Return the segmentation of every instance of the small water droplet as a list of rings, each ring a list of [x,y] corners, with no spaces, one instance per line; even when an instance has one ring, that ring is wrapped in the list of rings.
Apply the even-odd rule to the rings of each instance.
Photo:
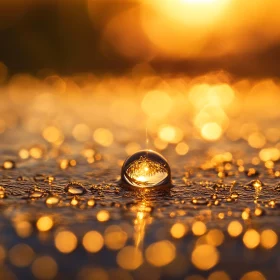
[[[77,182],[71,182],[66,186],[65,191],[72,195],[81,195],[87,192],[86,191],[86,190],[82,184]]]
[[[233,192],[230,194],[230,198],[235,199],[237,199],[239,197],[239,193],[235,192]]]
[[[158,153],[151,150],[144,150],[136,153],[129,157],[124,163],[122,168],[121,175],[122,182],[134,187],[145,188],[167,185],[171,185],[171,173],[170,168],[165,158]]]
[[[94,207],[95,205],[96,204],[94,199],[90,199],[87,201],[87,205],[90,207]]]
[[[2,199],[6,197],[5,188],[1,186],[0,187],[0,198]]]
[[[11,160],[8,160],[4,161],[3,165],[3,169],[7,170],[12,169],[14,169],[16,166],[15,162]]]
[[[249,169],[244,171],[247,177],[254,177],[259,176],[260,173],[254,168],[249,168]]]
[[[218,197],[218,195],[216,194],[212,194],[210,197],[211,199],[216,200]]]
[[[59,197],[55,196],[51,196],[46,199],[46,204],[49,205],[55,205],[59,203],[60,199]]]
[[[263,210],[261,207],[256,207],[255,211],[254,212],[255,216],[261,216],[265,214],[264,208]]]
[[[77,197],[74,196],[71,201],[72,202],[70,202],[72,206],[74,206],[78,205],[79,201],[77,198]]]
[[[275,208],[276,204],[276,201],[275,200],[271,200],[268,202],[268,206],[272,208]]]
[[[261,191],[264,184],[258,179],[254,180],[253,180],[248,183],[244,186],[245,190],[253,190],[255,189],[257,191]]]
[[[274,190],[280,192],[280,183],[276,184],[276,186],[274,188]]]
[[[45,175],[41,174],[37,174],[33,177],[36,182],[40,182],[45,180]]]
[[[200,205],[207,205],[209,201],[205,198],[201,197],[194,197],[196,198],[192,198],[191,202],[193,203],[191,204]]]
[[[53,176],[47,176],[45,180],[47,182],[50,184],[55,180],[55,177]]]
[[[25,176],[19,176],[18,178],[17,176],[17,181],[29,181],[29,178]]]
[[[42,197],[44,193],[41,191],[35,190],[37,191],[32,191],[34,192],[30,193],[29,197],[32,198],[41,198]]]

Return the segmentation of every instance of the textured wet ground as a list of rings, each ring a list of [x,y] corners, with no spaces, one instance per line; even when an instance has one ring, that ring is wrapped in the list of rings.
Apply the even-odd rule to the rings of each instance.
[[[223,107],[222,98],[217,95],[215,100],[221,111],[211,107],[207,118],[187,102],[182,103],[183,95],[178,96],[177,90],[183,91],[177,80],[168,82],[178,86],[175,92],[166,90],[173,101],[173,117],[168,118],[167,103],[162,104],[160,119],[145,111],[152,104],[147,101],[146,87],[158,88],[157,82],[146,81],[143,92],[133,96],[120,93],[120,88],[129,93],[131,84],[121,80],[92,82],[96,91],[92,94],[86,86],[78,80],[70,80],[55,77],[51,89],[47,83],[22,76],[19,81],[13,80],[2,88],[0,148],[0,230],[0,279],[105,279],[184,279],[188,280],[269,279],[278,279],[280,263],[278,238],[280,233],[280,186],[279,117],[276,94],[272,103],[266,99],[255,101],[255,95],[246,94],[246,103],[242,98],[241,89],[260,91],[266,88],[278,90],[278,84],[270,82],[238,82],[231,84],[235,100],[229,107]],[[127,155],[146,147],[157,150],[164,155],[170,165],[173,187],[155,190],[133,190],[125,188],[120,184],[121,167]],[[263,111],[266,115],[258,113],[260,103],[272,105]],[[189,101],[190,87],[184,79],[186,90],[183,94]],[[23,81],[28,92],[27,97],[20,94]],[[106,95],[115,87],[117,94]],[[148,121],[142,116],[143,110],[149,117]],[[148,127],[148,142],[144,127]],[[182,111],[184,105],[187,112]]]
[[[62,162],[54,158],[44,159],[20,159],[13,157],[16,153],[13,149],[2,151],[1,159],[7,166],[7,159],[14,158],[15,168],[1,170],[2,197],[1,202],[1,251],[3,279],[31,279],[35,278],[76,279],[179,279],[186,277],[199,277],[190,279],[204,279],[197,276],[213,279],[239,279],[247,272],[258,270],[267,279],[276,279],[279,266],[279,245],[275,239],[279,233],[280,193],[274,173],[260,164],[253,166],[248,164],[247,168],[253,168],[256,173],[249,176],[244,163],[245,173],[234,157],[209,168],[201,168],[199,162],[203,163],[207,157],[202,149],[184,156],[175,155],[171,147],[163,153],[169,161],[172,169],[173,186],[170,190],[146,191],[133,191],[124,189],[118,182],[120,175],[120,159],[124,159],[125,155],[121,151],[118,157],[111,156],[108,149],[101,149],[95,162],[89,164],[86,158],[78,154],[64,159],[73,161],[73,166],[62,166]],[[136,246],[136,252],[126,252],[120,261],[118,257],[127,246]],[[87,243],[83,243],[84,236],[91,231],[101,233],[97,237],[93,235]],[[44,261],[39,262],[42,256],[52,257],[45,261],[50,268],[44,272]],[[199,254],[198,260],[194,259],[195,248],[206,246]],[[157,254],[149,252],[149,247],[158,243]],[[41,226],[37,223],[43,217],[51,218],[51,226],[47,219]],[[59,232],[72,233],[58,241]],[[230,230],[229,226],[233,220],[236,224]],[[91,251],[90,243],[98,246]],[[209,277],[217,270],[220,274]],[[245,233],[249,234],[249,239],[244,239]],[[263,279],[261,278],[243,278],[247,279]],[[273,169],[277,170],[277,163]]]

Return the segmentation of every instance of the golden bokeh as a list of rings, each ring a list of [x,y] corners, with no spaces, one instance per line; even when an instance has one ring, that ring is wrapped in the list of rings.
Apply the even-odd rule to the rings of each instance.
[[[109,220],[110,218],[110,213],[106,210],[100,210],[97,214],[96,216],[98,221],[103,222],[105,222]]]
[[[51,217],[47,216],[43,216],[39,218],[36,224],[38,230],[44,232],[48,231],[52,228],[54,223],[53,224],[53,219]]]
[[[131,246],[126,246],[119,251],[117,255],[117,262],[120,267],[124,269],[131,270],[135,270],[139,267],[140,267],[143,262],[143,257],[141,252],[138,248]]]
[[[32,272],[33,274],[37,279],[48,280],[54,279],[57,274],[58,270],[58,267],[56,262],[52,257],[48,256],[41,256],[37,258],[36,258],[32,265]]]
[[[243,226],[242,225],[239,221],[233,221],[231,222],[230,222],[227,229],[230,236],[234,237],[238,237],[241,234],[243,230]]]
[[[245,273],[241,278],[240,280],[266,280],[266,278],[261,272],[257,271],[252,271]]]
[[[260,243],[260,235],[257,231],[253,229],[250,229],[246,231],[243,237],[243,242],[246,247],[250,249],[253,249],[257,247]]]
[[[169,241],[165,240],[153,243],[146,249],[145,254],[146,260],[151,264],[157,267],[165,266],[166,265],[172,262],[176,256],[176,249],[174,245]]]
[[[218,263],[219,259],[219,253],[215,247],[211,245],[205,244],[203,244],[196,247],[195,247],[192,253],[191,258],[192,263],[199,269],[202,270],[208,270],[212,268]]]
[[[96,253],[101,250],[104,244],[104,240],[102,235],[98,232],[96,231],[88,231],[84,236],[82,242],[84,247],[88,252],[92,253]]]
[[[262,231],[260,237],[260,242],[262,247],[266,249],[271,249],[276,246],[276,245],[278,242],[278,236],[274,231],[270,229],[265,229],[267,230]]]
[[[35,256],[35,254],[32,248],[26,244],[17,244],[9,250],[8,254],[10,262],[14,265],[18,267],[26,267],[30,265],[33,260]]]
[[[155,91],[151,91],[146,94],[143,99],[141,105],[142,109],[147,116],[151,118],[161,119],[167,116],[170,111],[171,111],[172,107],[172,102],[173,102],[170,96],[165,91],[161,91],[157,90]]]
[[[114,139],[113,135],[111,131],[105,128],[99,128],[95,130],[93,134],[93,138],[96,142],[97,143],[102,146],[107,147],[111,146],[114,140]]]
[[[206,233],[207,229],[206,224],[201,221],[197,221],[193,223],[192,227],[192,231],[194,235],[200,236]]]
[[[57,233],[55,237],[55,245],[58,250],[62,253],[68,254],[69,253],[70,253],[76,249],[78,240],[74,233],[73,233],[70,231],[61,231]]]
[[[176,223],[171,227],[170,232],[172,236],[173,237],[177,239],[179,239],[183,237],[187,232],[188,230],[187,226],[181,223]]]
[[[113,226],[110,226],[105,230],[104,237],[106,247],[112,250],[118,250],[124,247],[128,237],[126,232],[122,230],[122,228],[116,225],[111,225]]]

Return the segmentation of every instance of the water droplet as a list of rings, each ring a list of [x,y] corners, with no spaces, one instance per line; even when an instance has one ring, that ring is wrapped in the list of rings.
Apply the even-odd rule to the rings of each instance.
[[[3,165],[3,169],[7,170],[12,169],[14,169],[16,166],[15,162],[11,160],[8,160],[4,161]]]
[[[271,200],[268,202],[268,206],[272,208],[275,208],[276,204],[276,201],[275,200]]]
[[[247,170],[243,172],[245,173],[247,177],[255,177],[260,175],[260,174],[257,170],[253,168],[250,168]]]
[[[49,205],[55,205],[59,203],[60,199],[59,197],[55,196],[51,196],[46,199],[46,204]]]
[[[261,191],[264,184],[258,179],[254,180],[253,180],[248,183],[244,186],[245,190],[253,190],[255,189],[257,191]]]
[[[230,198],[235,199],[237,199],[239,197],[239,193],[235,192],[233,192],[230,194]]]
[[[66,186],[65,191],[72,195],[81,195],[87,192],[86,191],[86,190],[81,183],[75,182],[71,182]]]
[[[40,182],[45,180],[45,175],[41,174],[37,174],[34,176],[34,180],[37,182]]]
[[[94,199],[90,199],[87,201],[87,205],[90,207],[96,206],[94,205],[96,204]]]
[[[41,191],[35,190],[37,191],[35,191],[31,193],[30,193],[29,197],[32,198],[41,198],[42,197],[44,193]]]
[[[121,178],[123,182],[135,187],[146,188],[167,185],[171,185],[171,173],[170,168],[165,158],[158,153],[151,150],[144,150],[136,153],[131,156],[124,162],[121,173]]]
[[[195,197],[197,198],[193,198],[191,202],[193,203],[191,204],[200,205],[206,205],[208,204],[208,200],[202,197]]]
[[[17,179],[17,181],[27,181],[30,179],[28,177],[24,176],[18,176]]]
[[[274,190],[280,192],[280,183],[276,184],[276,186],[274,188]]]
[[[74,206],[78,205],[79,201],[77,198],[77,197],[74,196],[71,201],[72,202],[70,202],[72,206]]]
[[[6,197],[5,188],[1,186],[0,187],[0,198],[2,199]]]
[[[264,215],[265,213],[265,211],[260,207],[256,207],[255,211],[254,212],[255,216],[259,216],[257,217]]]
[[[212,194],[211,197],[211,199],[216,200],[218,198],[217,194]]]

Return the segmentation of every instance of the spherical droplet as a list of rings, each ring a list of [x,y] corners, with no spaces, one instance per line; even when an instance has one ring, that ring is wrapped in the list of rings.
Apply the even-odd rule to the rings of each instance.
[[[165,158],[158,153],[151,150],[143,150],[136,153],[131,156],[124,162],[121,173],[121,178],[122,182],[127,184],[131,186],[142,188],[147,188],[159,186],[170,185],[171,183],[171,173],[170,168]]]
[[[81,195],[85,193],[86,191],[86,190],[83,186],[83,185],[77,182],[72,182],[70,183],[66,186],[65,191],[72,195]]]

